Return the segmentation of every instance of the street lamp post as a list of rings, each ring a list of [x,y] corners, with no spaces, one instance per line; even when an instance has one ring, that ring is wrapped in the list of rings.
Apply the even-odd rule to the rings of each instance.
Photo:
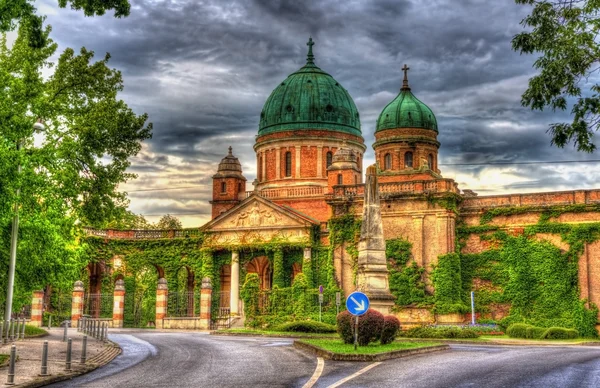
[[[15,203],[15,213],[13,218],[11,235],[10,258],[9,264],[8,283],[5,314],[5,322],[10,320],[12,315],[12,307],[14,284],[18,235],[19,226],[18,203]],[[44,126],[41,120],[38,120],[33,126],[34,131],[40,131],[44,129]],[[20,151],[22,147],[22,140],[17,141],[17,151]],[[21,165],[19,163],[17,172],[20,174],[22,169]],[[19,197],[20,193],[20,188],[17,188],[16,196]]]

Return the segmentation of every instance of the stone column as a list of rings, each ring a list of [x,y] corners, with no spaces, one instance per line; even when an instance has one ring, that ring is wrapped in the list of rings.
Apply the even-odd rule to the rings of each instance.
[[[231,268],[230,294],[230,314],[234,316],[239,315],[239,289],[240,285],[239,283],[240,279],[240,275],[239,254],[237,251],[232,251]]]
[[[207,277],[202,279],[200,302],[200,314],[199,329],[210,330],[211,319],[212,297],[212,288],[211,279]]]
[[[277,147],[279,148],[276,148],[276,179],[281,179],[281,147]]]
[[[295,178],[300,178],[301,176],[300,170],[301,156],[301,146],[296,146],[295,149]]]
[[[72,327],[77,327],[79,321],[83,312],[84,285],[82,281],[79,280],[75,282],[73,291],[72,296],[71,321]]]
[[[261,153],[262,157],[261,176],[261,181],[266,181],[266,159],[267,155],[265,151],[262,151]]]
[[[322,172],[323,152],[323,147],[321,146],[317,146],[317,177],[320,178],[323,176]]]
[[[37,327],[42,327],[43,308],[44,290],[37,290],[33,292],[31,311],[31,318],[30,325]]]
[[[167,305],[168,289],[167,280],[164,278],[159,278],[158,282],[156,294],[155,315],[155,327],[163,327],[163,320],[166,316],[167,310]]]
[[[124,310],[125,288],[123,279],[116,280],[113,301],[113,311],[112,328],[123,328]]]

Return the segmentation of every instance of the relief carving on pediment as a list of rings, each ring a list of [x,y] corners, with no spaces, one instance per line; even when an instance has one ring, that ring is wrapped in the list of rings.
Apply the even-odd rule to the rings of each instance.
[[[260,205],[258,202],[255,202],[249,210],[243,210],[229,222],[234,226],[243,227],[271,226],[275,225],[281,221],[279,214],[272,211],[272,210]]]

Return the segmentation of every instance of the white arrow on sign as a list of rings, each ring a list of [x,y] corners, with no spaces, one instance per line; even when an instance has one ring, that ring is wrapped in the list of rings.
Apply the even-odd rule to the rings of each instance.
[[[350,299],[355,303],[357,307],[354,309],[358,312],[359,311],[364,311],[365,309],[365,302],[364,300],[359,303],[355,298],[351,296]]]

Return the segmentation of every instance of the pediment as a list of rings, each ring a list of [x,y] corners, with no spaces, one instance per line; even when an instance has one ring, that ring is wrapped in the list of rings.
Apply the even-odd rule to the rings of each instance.
[[[309,227],[317,223],[306,217],[301,215],[290,209],[282,207],[270,201],[258,196],[253,195],[225,213],[210,222],[205,226],[204,230],[209,232],[226,231],[260,230],[277,229],[293,229]]]

